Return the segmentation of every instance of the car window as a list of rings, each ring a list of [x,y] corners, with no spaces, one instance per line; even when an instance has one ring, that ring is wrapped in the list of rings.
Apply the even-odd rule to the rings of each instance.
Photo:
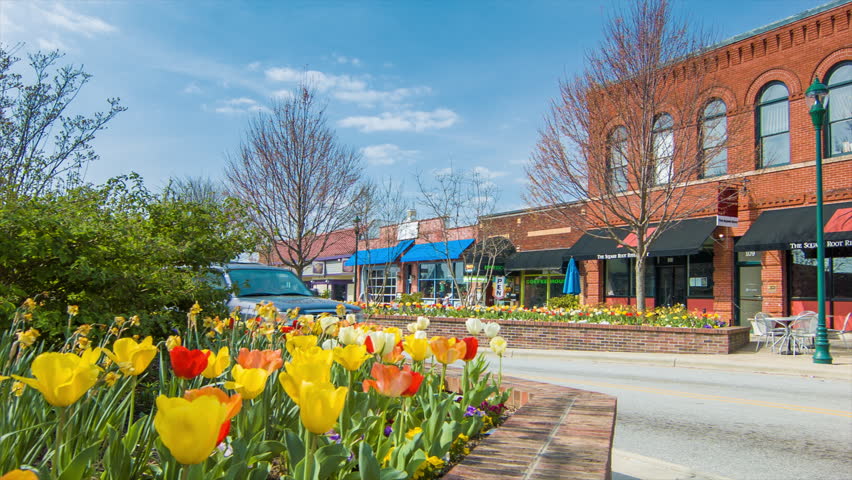
[[[232,284],[237,288],[237,295],[242,296],[275,295],[313,295],[303,283],[291,272],[284,270],[260,269],[236,269],[229,272]]]

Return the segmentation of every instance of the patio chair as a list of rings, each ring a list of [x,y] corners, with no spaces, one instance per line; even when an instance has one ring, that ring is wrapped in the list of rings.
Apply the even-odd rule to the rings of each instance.
[[[848,348],[847,345],[845,335],[847,333],[852,333],[852,325],[850,325],[850,317],[852,317],[852,312],[846,314],[846,316],[841,328],[839,329],[828,329],[829,334],[833,333],[837,334],[840,339],[844,344],[844,348]]]
[[[773,321],[769,319],[769,315],[763,312],[758,312],[751,322],[754,335],[758,336],[758,339],[755,352],[759,350],[761,343],[768,344],[771,342],[770,350],[774,351],[775,345],[781,342],[787,330],[783,328],[776,328]]]
[[[797,315],[797,317],[790,326],[790,334],[793,345],[793,354],[795,355],[799,349],[806,351],[813,345],[816,335],[816,330],[818,325],[817,314],[811,311],[806,311]]]

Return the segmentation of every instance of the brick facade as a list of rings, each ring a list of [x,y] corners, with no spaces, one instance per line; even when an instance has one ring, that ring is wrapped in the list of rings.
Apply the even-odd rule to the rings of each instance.
[[[717,227],[713,234],[713,302],[702,302],[724,318],[733,320],[737,313],[737,271],[734,240],[745,234],[763,210],[815,205],[815,134],[804,93],[817,74],[823,81],[832,67],[852,59],[852,35],[850,31],[852,3],[846,2],[802,18],[777,24],[774,28],[766,28],[751,36],[716,47],[694,61],[703,63],[721,83],[706,92],[707,99],[720,98],[726,103],[729,134],[727,151],[728,165],[726,175],[702,179],[696,178],[685,187],[695,192],[704,191],[709,198],[723,184],[738,188],[739,225],[735,228]],[[483,219],[510,238],[519,251],[565,248],[572,246],[584,232],[548,213],[553,209],[541,209],[534,211],[505,212]],[[759,158],[756,107],[762,88],[772,81],[782,81],[788,89],[790,164],[764,168],[759,167]],[[767,251],[761,253],[763,310],[772,314],[789,314],[793,308],[788,287],[788,251]],[[823,158],[823,190],[825,204],[852,200],[852,153]],[[603,260],[580,261],[584,302],[590,304],[619,301],[605,297],[605,269]],[[835,319],[841,318],[852,309],[852,302],[835,301],[829,308]],[[715,215],[715,203],[698,213],[697,217]],[[675,118],[676,123],[695,129],[695,120]],[[685,74],[680,81],[689,81]],[[739,324],[748,324],[741,318]]]

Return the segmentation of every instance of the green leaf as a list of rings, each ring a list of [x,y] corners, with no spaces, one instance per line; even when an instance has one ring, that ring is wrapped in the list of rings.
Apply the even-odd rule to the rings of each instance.
[[[284,436],[284,444],[288,453],[290,465],[294,465],[302,461],[305,456],[305,448],[303,442],[296,433],[291,430],[286,430]]]
[[[360,480],[374,480],[380,477],[381,471],[379,463],[375,456],[371,447],[365,442],[361,442],[359,449],[358,463],[359,467]]]
[[[63,471],[59,477],[59,480],[79,480],[87,477],[86,472],[90,463],[92,463],[98,453],[100,444],[99,443],[90,446],[81,452],[77,454]]]
[[[392,468],[386,468],[381,470],[381,472],[379,476],[379,480],[405,480],[409,478],[408,474],[404,471],[397,470]]]
[[[320,473],[319,477],[323,479],[327,478],[340,468],[340,464],[348,458],[349,452],[347,448],[340,444],[335,443],[331,443],[318,449],[314,456],[319,465]]]

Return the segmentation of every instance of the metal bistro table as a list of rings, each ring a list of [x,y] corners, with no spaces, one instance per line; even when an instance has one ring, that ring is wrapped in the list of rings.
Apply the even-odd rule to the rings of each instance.
[[[799,316],[789,316],[787,317],[770,317],[766,318],[767,327],[772,328],[775,323],[780,324],[784,327],[785,331],[784,335],[781,340],[782,344],[779,348],[779,354],[786,355],[795,355],[792,345],[793,340],[792,335],[791,325]],[[783,345],[786,344],[786,350],[782,351]]]

